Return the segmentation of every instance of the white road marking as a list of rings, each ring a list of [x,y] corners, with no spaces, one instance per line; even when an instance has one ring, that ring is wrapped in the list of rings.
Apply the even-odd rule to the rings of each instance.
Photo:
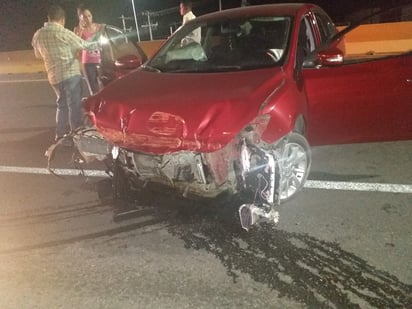
[[[305,184],[304,188],[317,189],[333,190],[356,191],[374,192],[397,193],[405,193],[412,194],[412,185],[398,184],[369,183],[359,182],[349,182],[327,181],[322,181],[308,180]],[[0,166],[0,173],[10,173],[33,174],[51,175],[50,171],[46,168],[16,167],[18,166]],[[66,176],[80,176],[80,171],[76,169],[52,169],[57,175]],[[106,172],[99,170],[84,170],[85,175],[89,177],[108,177]]]
[[[3,83],[21,83],[38,82],[46,82],[49,80],[45,79],[20,79],[18,80],[0,80],[0,84]]]
[[[322,181],[308,180],[305,184],[304,188],[319,189],[334,190],[357,191],[381,192],[392,193],[412,193],[412,185],[396,184],[373,183],[355,182],[350,182],[328,181]]]
[[[0,173],[12,173],[31,174],[35,174],[52,175],[47,168],[34,168],[28,167],[6,166],[0,166]],[[80,175],[80,170],[76,169],[53,169],[53,172],[58,175],[65,176],[76,176]],[[106,172],[99,170],[84,170],[85,176],[92,177],[106,177],[108,176]]]

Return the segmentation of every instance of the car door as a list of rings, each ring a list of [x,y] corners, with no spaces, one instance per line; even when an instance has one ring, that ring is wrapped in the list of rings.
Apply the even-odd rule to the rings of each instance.
[[[322,56],[333,55],[337,56],[336,51],[337,41],[333,42],[327,50],[317,54],[318,56],[311,66],[302,69],[302,75],[308,103],[307,113],[307,136],[312,145],[381,141],[412,139],[412,25],[409,7],[400,11],[399,18],[400,22],[394,22],[394,16],[386,11],[384,16],[391,16],[389,21],[374,15],[374,24],[364,24],[348,32],[340,38],[340,42],[344,42],[345,47],[342,51],[343,60],[328,64],[321,60]],[[385,22],[375,23],[380,20]]]
[[[101,40],[101,44],[102,58],[100,66],[100,78],[103,84],[106,85],[116,78],[126,74],[131,70],[136,68],[148,59],[145,53],[130,35],[132,33],[128,33],[114,26],[106,25],[105,27],[103,36]]]

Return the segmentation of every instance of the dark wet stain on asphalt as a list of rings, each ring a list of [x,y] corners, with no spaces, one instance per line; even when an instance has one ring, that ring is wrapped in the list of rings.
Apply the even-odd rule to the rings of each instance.
[[[226,268],[228,275],[232,277],[235,282],[241,273],[247,274],[257,282],[265,284],[272,289],[279,292],[280,296],[290,298],[300,302],[311,308],[363,308],[366,303],[369,307],[384,308],[412,308],[412,286],[400,282],[396,277],[372,267],[364,260],[349,252],[342,250],[338,244],[320,240],[306,234],[295,233],[279,230],[270,225],[261,225],[249,233],[241,231],[236,217],[228,209],[228,202],[198,207],[191,205],[184,206],[173,216],[168,218],[170,233],[184,240],[186,248],[190,250],[204,250],[216,256]]]
[[[401,216],[401,214],[397,208],[397,207],[388,203],[385,203],[381,208],[385,213],[390,215],[392,214],[396,214],[400,216]]]
[[[266,224],[259,225],[250,232],[241,231],[236,214],[236,206],[239,202],[223,198],[212,201],[194,202],[167,195],[150,194],[146,191],[144,200],[139,199],[139,205],[148,205],[133,213],[130,218],[150,215],[151,219],[143,222],[131,222],[127,225],[127,214],[122,217],[122,226],[104,231],[82,235],[61,241],[57,241],[0,252],[0,254],[59,246],[76,242],[106,237],[118,237],[118,235],[158,224],[166,225],[169,233],[183,240],[187,250],[202,250],[214,255],[224,266],[228,275],[236,282],[241,274],[247,274],[255,281],[265,285],[279,293],[279,297],[285,297],[299,302],[310,308],[362,308],[366,307],[381,308],[412,308],[412,286],[401,282],[395,276],[375,268],[359,257],[340,248],[338,244],[317,239],[307,234],[287,232]],[[99,187],[99,196],[106,205],[110,198],[107,194],[108,184],[106,183]],[[391,242],[384,245],[391,246]]]
[[[212,201],[193,202],[156,195],[143,202],[146,206],[150,202],[154,203],[157,214],[167,224],[169,233],[183,240],[187,250],[203,250],[216,256],[225,267],[228,275],[236,282],[241,274],[247,274],[255,281],[266,285],[275,291],[279,292],[279,296],[293,299],[306,305],[310,308],[364,308],[366,303],[368,307],[381,308],[412,308],[412,286],[403,283],[391,274],[377,269],[355,255],[340,248],[338,244],[317,239],[307,234],[295,233],[280,230],[269,224],[261,224],[248,233],[240,229],[236,211],[239,201],[223,198]]]
[[[314,172],[312,171],[309,176],[308,178],[309,180],[328,181],[350,181],[363,180],[375,178],[379,176],[380,175],[372,175],[352,174],[354,175],[348,174],[336,174],[321,172]]]

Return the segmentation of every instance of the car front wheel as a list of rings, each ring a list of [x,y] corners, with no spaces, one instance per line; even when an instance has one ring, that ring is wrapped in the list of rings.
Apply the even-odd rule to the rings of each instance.
[[[291,199],[296,193],[302,189],[310,171],[311,163],[311,152],[310,147],[305,137],[297,133],[291,133],[286,138],[284,143],[276,150],[279,156],[279,163],[281,175],[279,191],[281,204]]]

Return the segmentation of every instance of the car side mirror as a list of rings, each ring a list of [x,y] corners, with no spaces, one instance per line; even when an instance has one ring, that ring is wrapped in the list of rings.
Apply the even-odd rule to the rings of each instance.
[[[329,49],[321,51],[317,54],[317,61],[319,65],[324,66],[337,66],[343,64],[344,60],[344,54],[339,48],[335,47]]]
[[[142,63],[142,59],[139,57],[135,55],[129,55],[121,57],[115,61],[115,64],[116,68],[123,70],[130,70],[138,68]]]

